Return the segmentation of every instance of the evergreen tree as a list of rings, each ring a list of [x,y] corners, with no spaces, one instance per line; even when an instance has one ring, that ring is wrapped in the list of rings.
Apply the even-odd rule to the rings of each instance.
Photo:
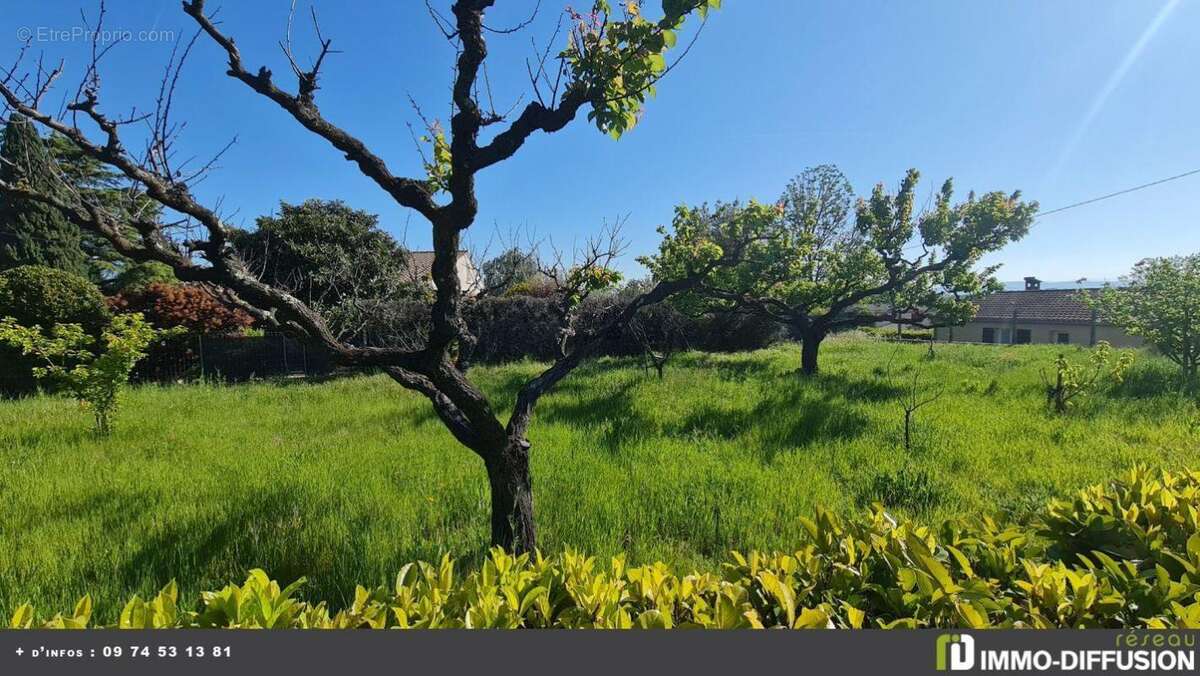
[[[379,228],[377,216],[339,201],[309,199],[300,204],[281,203],[278,214],[259,217],[255,231],[232,231],[230,240],[240,257],[263,281],[287,289],[323,313],[330,327],[347,340],[370,343],[397,330],[390,322],[395,301],[417,297],[425,285],[416,269],[410,266],[408,253],[391,236]]]
[[[43,265],[86,275],[86,257],[81,247],[80,229],[66,219],[59,210],[37,202],[0,194],[0,270],[26,265]],[[25,183],[39,190],[54,192],[59,189],[55,166],[47,144],[29,120],[14,112],[4,129],[2,144],[0,148],[0,177],[6,182]]]
[[[127,183],[122,176],[105,165],[81,152],[70,140],[58,133],[52,133],[47,141],[50,154],[62,179],[70,183],[85,201],[103,205],[109,212],[117,214],[130,214],[132,204],[144,216],[157,213],[161,210],[155,203],[143,197],[131,197],[127,189]],[[122,273],[134,265],[132,261],[119,254],[107,239],[91,232],[80,231],[80,244],[85,261],[87,277],[97,284],[107,287]],[[127,226],[128,236],[135,236],[132,228]]]

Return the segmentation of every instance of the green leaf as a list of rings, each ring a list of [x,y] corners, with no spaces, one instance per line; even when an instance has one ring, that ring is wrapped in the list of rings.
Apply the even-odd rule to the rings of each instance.
[[[821,609],[802,609],[792,626],[795,629],[818,629],[829,628],[831,624],[829,616]]]
[[[90,618],[92,611],[92,600],[89,594],[85,594],[77,603],[74,610],[73,617],[76,621],[86,624]]]
[[[925,572],[932,576],[946,593],[956,593],[962,589],[955,584],[949,571],[938,561],[934,557],[924,543],[914,536],[909,536],[907,543],[911,554],[921,565]]]
[[[974,578],[975,574],[973,569],[965,555],[958,549],[950,545],[946,545],[946,548],[954,558],[963,574],[968,579]]]
[[[841,605],[847,616],[847,620],[851,627],[857,629],[862,628],[865,617],[865,612],[856,608],[848,603],[843,601]]]
[[[135,594],[125,605],[120,614],[117,627],[125,629],[143,628],[145,608],[144,603],[140,597]]]
[[[18,629],[29,628],[32,624],[34,613],[34,609],[30,603],[26,603],[18,607],[11,619],[9,627],[13,629]]]

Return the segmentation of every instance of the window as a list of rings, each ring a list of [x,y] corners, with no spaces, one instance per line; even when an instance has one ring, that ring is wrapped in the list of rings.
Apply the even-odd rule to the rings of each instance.
[[[1012,344],[1012,330],[1009,328],[1003,328],[1000,332],[1000,342],[1004,344]]]
[[[1029,344],[1032,342],[1031,337],[1031,329],[1016,329],[1015,344]]]
[[[1065,332],[1057,332],[1055,336],[1055,342],[1059,344],[1070,344],[1070,337],[1069,333]]]
[[[982,329],[982,343],[996,343],[996,329],[991,327],[986,327]]]

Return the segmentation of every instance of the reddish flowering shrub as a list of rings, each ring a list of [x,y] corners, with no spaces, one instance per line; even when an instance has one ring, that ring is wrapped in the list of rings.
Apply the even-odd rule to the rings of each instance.
[[[154,282],[136,290],[124,291],[108,299],[110,308],[117,312],[140,312],[157,328],[183,327],[192,332],[210,334],[236,333],[253,325],[253,318],[241,309],[228,305],[200,286]]]

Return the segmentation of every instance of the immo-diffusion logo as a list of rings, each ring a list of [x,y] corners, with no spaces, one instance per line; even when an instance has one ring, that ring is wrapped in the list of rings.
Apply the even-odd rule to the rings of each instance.
[[[969,670],[974,666],[975,656],[974,637],[964,634],[942,634],[937,637],[936,644],[936,667],[937,671],[954,670]]]
[[[1155,632],[1148,634],[1131,633],[1118,636],[1115,648],[1062,649],[1054,650],[1043,649],[977,648],[975,638],[967,634],[941,633],[936,640],[936,671],[1076,671],[1080,672],[1107,671],[1195,671],[1195,637],[1169,632]],[[996,634],[995,639],[1005,639],[1005,634]]]

